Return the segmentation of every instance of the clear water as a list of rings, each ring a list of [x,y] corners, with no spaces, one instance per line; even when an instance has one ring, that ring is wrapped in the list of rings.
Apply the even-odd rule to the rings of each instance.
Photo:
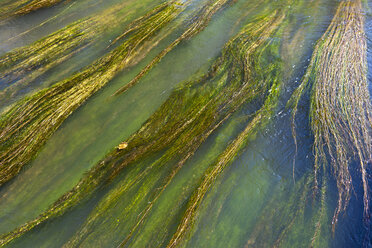
[[[265,6],[256,6],[253,1],[239,0],[236,4],[228,7],[214,16],[207,28],[195,37],[180,44],[159,63],[140,83],[125,94],[115,97],[111,96],[115,91],[128,82],[184,29],[182,25],[163,41],[138,64],[124,71],[71,115],[48,141],[36,158],[13,180],[0,189],[0,233],[5,233],[36,217],[63,194],[74,186],[84,174],[118,144],[140,128],[144,121],[164,102],[175,87],[196,73],[206,71],[214,58],[219,55],[224,44],[251,18]],[[190,239],[184,247],[250,247],[250,237],[255,225],[266,212],[267,206],[274,208],[288,199],[295,188],[294,184],[301,184],[301,176],[312,170],[312,140],[305,106],[300,114],[299,149],[295,171],[295,182],[292,173],[292,161],[294,154],[294,145],[290,127],[290,114],[284,105],[299,82],[311,56],[314,44],[326,29],[333,15],[337,1],[322,0],[313,9],[300,6],[288,6],[296,9],[292,22],[294,29],[283,37],[282,51],[286,77],[284,88],[277,114],[271,124],[250,143],[236,161],[225,170],[215,183],[203,202]],[[106,201],[110,207],[99,215],[93,227],[81,242],[80,247],[113,247],[119,245],[125,238],[153,192],[172,169],[170,165],[153,169],[143,178],[135,182],[125,194],[119,190],[156,158],[150,159],[130,166],[110,185],[96,193],[93,198],[66,214],[37,228],[9,245],[9,247],[60,247],[76,234],[89,215],[100,209]],[[247,107],[237,112],[200,147],[197,152],[177,174],[155,203],[145,221],[129,241],[128,247],[165,247],[174,231],[190,196],[208,167],[244,127],[251,109]],[[51,8],[0,24],[0,53],[4,54],[12,49],[29,44],[80,18],[96,14],[120,1],[116,0],[104,1],[87,0],[66,2]],[[363,223],[363,203],[361,198],[362,186],[356,182],[354,186],[355,194],[346,213],[342,217],[334,237],[329,231],[322,238],[323,247],[353,247],[372,246],[371,242],[364,242],[366,235],[372,237],[372,233]],[[57,80],[64,78],[103,55],[108,42],[124,27],[125,23],[109,35],[100,37],[93,46],[84,50],[46,74],[19,98],[52,84]],[[295,224],[284,243],[286,247],[309,247],[303,240],[311,238],[311,216],[306,216]],[[128,13],[135,9],[128,22],[146,12],[161,1],[132,1],[128,2]],[[368,38],[368,58],[369,68],[368,81],[372,81],[372,16],[367,14],[366,31]],[[337,188],[330,188],[332,197],[328,200],[328,224],[332,216],[337,198]],[[118,198],[110,202],[109,195],[117,191]],[[268,229],[281,224],[276,222],[266,223]],[[201,1],[194,0],[190,8],[196,7]],[[258,243],[264,247],[265,239]],[[272,1],[273,8],[279,3]],[[236,23],[240,17],[243,21]]]

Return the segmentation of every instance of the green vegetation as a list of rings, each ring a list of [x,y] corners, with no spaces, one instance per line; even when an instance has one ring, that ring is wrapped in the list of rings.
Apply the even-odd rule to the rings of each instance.
[[[109,154],[105,159],[87,173],[75,187],[55,202],[51,208],[34,220],[2,237],[2,244],[5,244],[48,219],[58,216],[88,197],[98,188],[116,177],[125,167],[150,155],[167,149],[158,160],[131,181],[135,182],[144,176],[153,167],[159,167],[171,161],[177,160],[172,176],[178,171],[212,132],[229,118],[234,111],[244,104],[257,100],[263,102],[263,106],[257,112],[248,126],[223,156],[225,163],[233,158],[242,147],[247,138],[252,136],[257,127],[268,121],[276,104],[279,91],[280,77],[280,58],[278,52],[278,45],[270,42],[269,36],[277,31],[279,24],[284,20],[284,15],[279,12],[275,12],[271,15],[259,18],[251,24],[246,26],[241,32],[226,45],[221,55],[212,66],[207,74],[201,76],[197,79],[186,83],[174,91],[167,101],[152,116],[142,127],[126,141],[126,149],[117,149]],[[162,186],[163,190],[169,183],[173,176]],[[144,218],[148,211],[144,211]]]
[[[7,83],[1,88],[5,88],[0,93],[0,108],[8,103],[29,86],[41,76],[56,66],[61,64],[79,52],[88,47],[95,44],[99,40],[100,36],[107,34],[108,30],[113,30],[127,21],[131,14],[126,14],[124,10],[128,7],[128,3],[122,3],[109,8],[97,15],[79,20],[27,46],[15,49],[0,57],[0,80]],[[121,36],[123,37],[132,31],[133,27],[129,27]]]
[[[229,2],[229,0],[211,0],[204,6],[200,10],[195,16],[186,31],[159,54],[134,78],[127,84],[116,91],[116,95],[123,93],[138,83],[141,78],[148,72],[167,54],[181,42],[184,40],[189,39],[203,30],[207,26],[213,15]]]
[[[367,161],[371,161],[372,152],[371,147],[372,143],[371,130],[372,122],[370,96],[368,90],[366,74],[367,69],[366,54],[366,40],[364,30],[364,17],[361,1],[341,1],[330,25],[316,46],[308,68],[301,84],[294,93],[290,102],[293,107],[293,122],[295,118],[301,96],[311,87],[311,99],[310,114],[311,126],[314,136],[314,178],[316,186],[320,176],[325,178],[327,174],[318,175],[322,167],[332,166],[325,171],[332,171],[337,181],[338,194],[338,204],[333,217],[333,228],[335,228],[340,212],[345,210],[349,202],[352,185],[352,181],[349,169],[352,157],[356,158],[359,162],[364,191],[364,201],[365,217],[369,216],[369,203],[366,168]],[[293,134],[296,139],[295,125],[293,125]]]
[[[76,109],[87,99],[111,80],[117,74],[125,68],[137,62],[136,58],[141,52],[145,53],[151,50],[156,41],[163,38],[161,35],[157,37],[158,32],[179,14],[183,7],[172,2],[160,5],[143,17],[136,20],[129,26],[125,33],[125,39],[123,43],[105,56],[99,59],[91,65],[67,79],[57,83],[52,87],[41,91],[20,101],[1,117],[0,124],[1,129],[0,134],[0,185],[8,181],[16,175],[24,165],[32,159],[50,136],[72,112]],[[31,53],[38,51],[32,46]],[[152,39],[155,39],[152,44],[146,42]],[[74,26],[72,30],[76,30]]]
[[[248,247],[326,247],[340,215],[348,206],[352,189],[351,165],[358,163],[363,191],[364,217],[370,218],[367,165],[372,159],[372,111],[367,82],[367,47],[364,29],[364,14],[361,0],[339,2],[329,27],[317,42],[303,78],[295,90],[284,97],[284,89],[288,90],[286,83],[296,74],[295,66],[306,52],[302,47],[307,41],[306,32],[313,29],[316,24],[296,24],[298,9],[308,9],[307,14],[317,12],[321,1],[283,0],[277,5],[269,5],[267,0],[260,0],[251,5],[263,6],[258,13],[252,13],[255,9],[249,9],[234,21],[237,30],[212,61],[208,70],[198,73],[176,87],[157,110],[133,133],[114,148],[98,163],[85,173],[77,184],[41,213],[35,214],[32,219],[8,233],[0,235],[1,248],[50,221],[56,220],[92,200],[93,204],[76,230],[67,237],[63,247],[106,246],[114,241],[118,247],[145,247],[155,234],[158,240],[152,245],[171,248],[187,246],[206,213],[206,207],[216,199],[210,196],[222,189],[219,203],[227,201],[237,184],[221,180],[221,175],[233,167],[236,160],[276,118],[281,98],[292,108],[292,131],[296,157],[298,149],[296,122],[302,97],[309,91],[309,110],[311,130],[313,134],[314,170],[305,170],[295,175],[295,159],[289,177],[275,175],[281,183],[271,188],[275,184],[265,183],[264,188],[270,192],[258,197],[263,205],[244,227],[245,236],[238,241]],[[164,2],[131,23],[108,45],[106,54],[88,66],[52,86],[22,99],[0,117],[0,187],[16,176],[24,166],[34,158],[46,142],[68,117],[89,98],[125,69],[138,63],[164,39],[172,33],[175,37],[127,84],[119,88],[113,96],[125,93],[134,86],[169,53],[185,40],[193,38],[207,27],[215,14],[235,0],[205,0],[201,7],[192,9],[179,23],[175,21],[193,3],[173,1]],[[44,73],[93,43],[100,34],[125,22],[126,16],[119,17],[126,4],[119,4],[94,17],[82,19],[26,47],[16,49],[0,57],[0,79],[10,84],[0,95],[4,99],[31,82]],[[213,155],[199,165],[195,155],[216,133],[229,136],[222,143],[211,148]],[[333,173],[339,198],[332,219],[328,201],[333,181],[328,178]],[[165,210],[161,209],[161,198],[166,194],[176,196],[162,204],[175,204]],[[193,182],[180,183],[177,190],[168,186],[177,183],[180,175]],[[38,1],[48,6],[59,1]],[[227,179],[239,178],[238,171]],[[22,2],[27,7],[37,1]],[[219,218],[220,212],[210,214]],[[212,224],[217,226],[218,219],[214,219]],[[229,125],[225,133],[220,129]],[[244,111],[243,118],[236,116]],[[266,174],[275,174],[274,169]]]
[[[4,4],[0,5],[0,19],[4,19],[12,17],[25,15],[43,8],[47,8],[55,5],[61,2],[66,1],[64,0],[18,0],[14,1],[9,1]]]

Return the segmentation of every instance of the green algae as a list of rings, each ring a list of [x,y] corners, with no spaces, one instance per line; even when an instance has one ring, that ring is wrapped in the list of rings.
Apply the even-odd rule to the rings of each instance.
[[[110,27],[115,23],[120,23],[117,12],[124,6],[120,5],[106,11],[100,15],[86,20],[81,20],[29,46],[9,53],[0,58],[0,69],[3,73],[2,79],[9,81],[17,81],[12,86],[0,93],[4,102],[13,97],[15,93],[25,87],[31,82],[51,68],[61,63],[72,56],[75,53],[92,43],[93,38],[97,37],[97,34]],[[229,1],[209,1],[199,12],[198,21],[193,24],[174,42],[159,55],[154,59],[158,61],[163,57],[182,40],[189,38],[202,30],[210,20],[213,15]],[[126,31],[110,44],[113,45],[141,27],[144,23],[153,13],[150,13],[130,24]],[[5,172],[8,176],[0,181],[1,183],[8,181],[13,176],[18,173],[19,169],[33,157],[27,154],[28,160],[24,160],[23,164],[18,162],[18,164],[12,173]],[[28,145],[26,139],[25,146],[35,146],[34,150],[29,154],[35,153],[44,143],[40,140]],[[10,163],[5,161],[13,159],[15,155],[10,152],[5,152],[3,164]],[[63,120],[55,126],[46,124],[52,129],[49,133],[53,133]],[[71,112],[88,97],[82,97],[80,101],[70,112]],[[48,130],[43,134],[39,135],[44,139],[48,139]],[[104,64],[107,62],[101,61],[96,65],[92,65],[89,69],[97,68],[100,63]],[[162,11],[163,5],[153,11]],[[11,109],[19,108],[20,103]],[[150,62],[151,67],[157,62]],[[77,78],[71,81],[77,81],[82,80]],[[93,94],[97,90],[93,90],[89,95]],[[3,139],[9,141],[9,136]],[[37,98],[43,97],[35,95],[34,97]],[[2,122],[8,122],[7,118]],[[16,148],[9,147],[10,151],[11,150]],[[3,168],[11,166],[3,165]],[[152,34],[157,30],[154,28]],[[52,96],[54,102],[56,97]],[[154,42],[153,47],[158,43]],[[5,144],[5,148],[10,146]],[[26,148],[21,148],[21,152]],[[22,161],[20,156],[18,161]],[[159,18],[155,15],[154,19]],[[147,71],[152,68],[148,67]],[[152,48],[150,45],[148,50]],[[135,54],[139,54],[137,50]],[[111,72],[104,72],[109,74]],[[181,6],[177,3],[174,4]]]
[[[266,85],[268,93],[261,108],[255,112],[245,128],[227,148],[210,168],[201,181],[200,184],[189,201],[188,206],[176,231],[167,247],[176,247],[187,237],[194,224],[196,215],[198,211],[200,204],[218,176],[222,173],[225,168],[233,162],[242,149],[246,146],[247,142],[254,138],[258,130],[266,126],[272,117],[277,104],[280,93],[280,88],[282,84],[281,65],[281,61],[278,57],[278,44],[270,41],[269,37],[276,33],[280,33],[279,31],[287,13],[285,11],[277,10],[272,14],[262,18],[252,25],[248,25],[237,37],[239,44],[243,47],[237,50],[242,52],[243,61],[250,61],[244,67],[247,74],[246,80],[258,80],[254,77],[251,79],[251,73],[256,76],[260,72],[261,54],[272,54],[271,64],[273,71],[265,77],[257,79],[262,80],[262,84]],[[250,42],[242,41],[240,36],[246,37]],[[276,62],[272,59],[276,57]]]

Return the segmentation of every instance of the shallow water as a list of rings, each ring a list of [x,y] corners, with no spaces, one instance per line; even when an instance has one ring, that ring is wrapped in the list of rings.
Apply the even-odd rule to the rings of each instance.
[[[6,233],[39,215],[63,194],[73,187],[86,172],[101,160],[121,142],[126,140],[154,113],[169,96],[172,90],[197,73],[206,72],[213,61],[221,52],[225,43],[238,32],[241,27],[267,8],[276,8],[281,5],[281,1],[272,1],[271,6],[257,6],[254,1],[240,0],[218,12],[203,31],[191,39],[184,41],[166,56],[134,87],[124,94],[117,96],[111,96],[115,91],[128,82],[149,62],[184,30],[190,13],[205,1],[194,0],[185,13],[178,17],[175,23],[182,23],[165,38],[139,63],[126,69],[88,100],[63,123],[47,142],[34,160],[26,166],[16,178],[0,188],[0,233]],[[251,237],[262,217],[276,211],[279,216],[283,210],[283,219],[277,217],[263,224],[266,231],[276,233],[287,221],[286,203],[290,209],[291,198],[303,185],[307,174],[312,172],[313,159],[312,144],[313,140],[308,122],[308,101],[303,101],[298,118],[298,152],[294,171],[292,165],[295,150],[290,125],[290,111],[286,107],[286,102],[300,82],[312,53],[314,45],[329,25],[338,2],[321,0],[314,7],[290,5],[285,7],[294,9],[286,31],[281,38],[281,53],[284,69],[284,82],[279,104],[269,125],[259,132],[253,140],[247,144],[236,160],[219,176],[202,202],[191,233],[183,247],[265,247],[276,237],[263,237],[258,234],[253,246]],[[79,239],[78,247],[114,247],[123,242],[154,195],[173,169],[172,161],[160,167],[152,167],[146,175],[135,180],[136,176],[147,169],[164,151],[129,166],[109,185],[98,190],[92,198],[65,214],[36,228],[6,247],[60,247],[71,239]],[[154,203],[144,222],[134,231],[126,244],[127,247],[166,247],[177,227],[192,194],[208,168],[248,123],[250,114],[260,106],[245,105],[236,112],[204,142],[191,159],[187,161]],[[18,47],[25,46],[79,19],[94,15],[122,1],[117,0],[103,1],[86,0],[82,1],[68,1],[26,16],[0,23],[0,56]],[[330,230],[333,212],[337,199],[337,190],[330,176],[330,196],[327,200],[327,213],[319,247],[371,247],[372,232],[363,222],[362,186],[355,168],[354,192],[349,207],[339,222],[335,236]],[[93,44],[36,80],[23,92],[7,103],[4,109],[8,108],[18,99],[67,77],[106,53],[105,47],[132,20],[142,15],[162,1],[128,1],[127,20],[98,38]],[[282,242],[281,247],[309,247],[313,229],[313,214],[310,210],[297,220]],[[366,32],[368,39],[368,82],[372,93],[372,15],[366,15]],[[16,39],[10,40],[18,35],[23,35]],[[86,224],[94,216],[92,223]],[[21,34],[31,29],[29,33]]]

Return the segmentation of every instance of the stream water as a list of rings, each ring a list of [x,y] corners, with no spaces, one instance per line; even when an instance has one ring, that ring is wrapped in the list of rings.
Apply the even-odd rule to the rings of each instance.
[[[313,52],[315,43],[323,34],[332,20],[339,0],[317,0],[312,4],[286,5],[287,1],[266,1],[264,6],[255,0],[239,0],[216,13],[203,31],[193,37],[182,42],[169,53],[135,86],[119,96],[112,96],[120,87],[126,84],[161,51],[184,31],[193,11],[208,1],[190,0],[191,4],[173,21],[174,29],[138,63],[125,69],[69,116],[49,139],[34,159],[24,167],[14,179],[0,187],[0,234],[4,234],[37,217],[66,192],[75,186],[87,171],[100,161],[119,144],[129,138],[161,105],[171,94],[174,89],[197,74],[205,73],[229,40],[247,23],[253,20],[258,13],[281,7],[291,8],[292,13],[288,26],[281,37],[271,37],[280,40],[281,59],[283,63],[283,82],[279,103],[268,125],[257,133],[246,145],[233,162],[219,175],[202,201],[187,240],[179,247],[269,247],[280,237],[280,247],[309,247],[314,233],[314,215],[308,208],[319,203],[306,202],[302,215],[293,222],[289,219],[298,209],[292,204],[301,202],[301,190],[313,168],[313,138],[309,124],[309,103],[306,99],[301,101],[297,118],[297,134],[298,150],[297,155],[291,129],[291,111],[285,105],[303,77]],[[210,166],[245,127],[260,103],[244,105],[232,114],[230,118],[214,131],[175,175],[153,204],[144,221],[133,231],[135,226],[148,203],[152,201],[155,193],[172,172],[175,163],[171,161],[161,166],[149,166],[166,151],[160,151],[125,168],[113,181],[94,192],[93,196],[68,212],[33,229],[10,243],[5,247],[59,247],[65,246],[92,247],[117,247],[127,238],[124,247],[166,247],[176,231],[190,198]],[[125,26],[163,1],[157,0],[84,0],[80,1],[65,1],[55,6],[20,17],[0,22],[0,56],[19,47],[27,46],[77,20],[96,15],[125,1],[121,14],[126,16],[124,21],[98,35],[91,44],[57,66],[49,70],[0,106],[3,113],[21,98],[51,86],[56,82],[68,77],[107,53],[106,47],[121,33]],[[316,247],[372,247],[372,232],[363,219],[363,189],[357,166],[352,164],[353,190],[348,208],[341,214],[334,235],[332,231],[332,216],[337,204],[338,193],[335,181],[329,174],[329,186],[323,227]],[[365,13],[366,23],[369,90],[372,94],[372,15]],[[279,234],[289,222],[291,227],[282,239]],[[146,168],[151,168],[143,177],[138,177]],[[294,168],[292,163],[295,155],[297,160]],[[372,188],[372,179],[369,175],[368,182]],[[78,240],[73,246],[69,240]],[[7,82],[0,82],[0,88]],[[87,222],[93,216],[93,221]]]

